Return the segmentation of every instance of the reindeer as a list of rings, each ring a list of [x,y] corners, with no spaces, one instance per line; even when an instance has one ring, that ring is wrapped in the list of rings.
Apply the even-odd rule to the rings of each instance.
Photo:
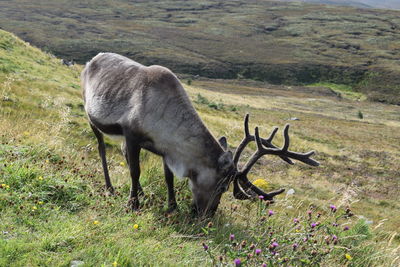
[[[250,134],[248,125],[249,115],[244,118],[244,138],[233,155],[228,149],[226,137],[222,137],[217,141],[201,120],[190,101],[188,96],[178,78],[167,68],[155,65],[145,66],[123,56],[111,53],[100,53],[87,63],[82,73],[83,100],[89,123],[98,141],[98,148],[104,173],[106,188],[110,193],[114,193],[107,166],[104,138],[104,134],[122,137],[122,150],[128,164],[132,181],[128,205],[133,211],[139,208],[139,196],[143,191],[139,181],[140,173],[139,155],[142,148],[162,157],[168,193],[168,210],[172,211],[177,207],[174,189],[174,174],[179,177],[188,177],[193,197],[193,210],[199,215],[214,214],[219,204],[221,195],[228,190],[229,184],[234,183],[233,193],[236,199],[249,199],[257,195],[263,196],[265,200],[273,200],[274,196],[282,193],[284,188],[267,194],[247,180],[247,175],[258,159],[267,154],[276,155],[288,163],[293,165],[292,158],[313,166],[319,166],[318,162],[312,159],[313,151],[306,153],[296,153],[288,150],[289,145],[288,124],[284,130],[284,144],[282,148],[278,148],[271,143],[278,129],[276,127],[267,139],[260,138],[257,126],[254,135]],[[242,169],[238,166],[240,155],[248,144],[253,141],[257,142],[257,149]]]

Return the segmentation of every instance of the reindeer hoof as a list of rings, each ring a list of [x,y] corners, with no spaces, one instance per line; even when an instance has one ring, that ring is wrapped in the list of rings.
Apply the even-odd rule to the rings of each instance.
[[[166,212],[168,214],[174,212],[177,208],[177,204],[175,203],[169,203],[168,206],[168,208]]]
[[[127,207],[129,208],[133,211],[138,211],[139,209],[139,200],[136,198],[131,198],[128,200]]]
[[[106,187],[106,196],[113,196],[115,195],[115,191],[114,187],[110,186],[111,187]]]

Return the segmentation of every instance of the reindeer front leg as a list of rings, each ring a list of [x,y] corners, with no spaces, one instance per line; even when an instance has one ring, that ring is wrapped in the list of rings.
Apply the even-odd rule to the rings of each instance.
[[[168,190],[168,212],[171,212],[177,208],[177,205],[175,197],[174,184],[174,177],[172,172],[167,165],[165,161],[163,159],[165,178]]]
[[[130,193],[130,197],[128,201],[128,207],[129,207],[133,210],[138,210],[139,208],[138,190],[140,185],[139,183],[140,171],[140,164],[139,160],[140,152],[141,149],[137,142],[132,138],[128,136],[126,136],[126,149],[131,178],[132,179],[132,183]]]
[[[127,148],[126,143],[124,140],[121,145],[121,150],[125,158],[128,165],[129,167],[129,162]],[[138,192],[139,196],[144,196],[144,192],[139,180],[138,178]]]

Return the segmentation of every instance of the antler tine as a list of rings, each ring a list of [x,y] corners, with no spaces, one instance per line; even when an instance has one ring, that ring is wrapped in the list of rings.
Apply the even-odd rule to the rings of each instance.
[[[237,167],[239,160],[241,154],[245,148],[250,142],[255,141],[255,137],[254,136],[250,134],[249,129],[248,122],[249,124],[249,114],[246,114],[244,120],[244,130],[245,136],[237,148],[234,155],[234,160],[233,160],[236,167]],[[268,138],[266,139],[261,138],[261,141],[263,145],[269,148],[278,148],[271,143],[271,142],[278,130],[278,129],[279,128],[275,127]],[[293,165],[294,164],[288,157],[280,156],[280,158],[289,164]]]
[[[282,148],[271,147],[265,148],[262,143],[262,139],[260,138],[259,133],[258,127],[255,128],[255,139],[257,146],[257,150],[251,157],[244,167],[240,172],[241,175],[242,173],[245,177],[249,171],[252,167],[257,161],[258,159],[264,155],[269,154],[280,156],[282,158],[290,158],[295,159],[312,166],[318,166],[319,162],[315,161],[314,159],[310,158],[315,152],[314,151],[310,151],[306,153],[298,153],[290,151],[288,149],[290,141],[288,130],[289,130],[289,125],[287,124],[284,129],[284,143]]]
[[[284,144],[282,148],[282,151],[288,151],[288,149],[290,142],[289,133],[288,133],[290,125],[288,124],[286,124],[283,132],[284,138]]]
[[[265,150],[266,151],[270,151],[269,150],[264,148],[262,144],[262,142],[259,136],[259,132],[258,127],[255,127],[255,139],[257,146],[257,151],[253,153],[253,154],[251,157],[240,172],[242,174],[245,176],[247,175],[251,168],[257,161],[260,157],[266,154]]]
[[[236,167],[238,163],[240,156],[244,149],[248,144],[250,142],[254,140],[254,138],[249,132],[248,121],[249,123],[249,114],[246,114],[244,120],[244,130],[245,136],[237,148],[234,155],[234,163]]]

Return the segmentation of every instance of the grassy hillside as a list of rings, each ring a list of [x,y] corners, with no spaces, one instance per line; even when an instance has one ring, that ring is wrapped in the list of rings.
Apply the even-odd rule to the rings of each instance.
[[[295,190],[295,194],[279,197],[274,205],[268,206],[264,202],[235,200],[231,193],[225,193],[218,214],[212,219],[201,221],[188,217],[191,196],[185,180],[176,181],[179,210],[172,214],[166,214],[166,192],[160,159],[149,153],[142,153],[142,184],[147,197],[140,212],[132,213],[125,209],[130,183],[127,169],[117,143],[107,140],[110,174],[116,186],[117,195],[113,197],[106,196],[103,190],[103,177],[94,137],[89,128],[83,111],[79,85],[80,66],[66,67],[56,58],[24,43],[13,35],[0,30],[0,266],[69,266],[74,261],[84,262],[85,266],[134,266],[143,265],[184,266],[208,266],[221,261],[221,265],[233,266],[234,259],[240,259],[244,265],[255,266],[264,262],[271,265],[376,266],[394,266],[399,263],[399,176],[400,107],[341,99],[325,87],[294,87],[272,86],[252,81],[192,80],[183,79],[186,88],[202,118],[216,136],[226,135],[232,149],[238,144],[242,136],[242,119],[245,113],[251,113],[251,126],[260,125],[264,137],[273,125],[283,126],[290,117],[298,117],[300,121],[292,121],[291,150],[302,151],[316,148],[321,167],[313,168],[300,164],[289,166],[274,158],[265,157],[256,167],[251,179],[265,178],[269,189],[280,187]],[[329,205],[335,205],[338,209],[335,213]],[[251,246],[261,250],[260,256]],[[283,141],[280,135],[275,143]],[[230,234],[236,235],[230,242]]]
[[[398,62],[400,42],[399,11],[380,10],[325,6],[288,2],[256,1],[176,1],[172,0],[154,1],[130,1],[120,0],[106,1],[92,0],[88,1],[40,0],[34,2],[25,0],[0,1],[0,24],[3,29],[13,32],[22,38],[61,57],[85,62],[100,51],[112,51],[127,55],[147,64],[159,64],[168,66],[178,72],[217,78],[246,78],[266,81],[276,84],[307,84],[319,82],[331,82],[350,85],[356,90],[365,93],[371,100],[400,104],[400,66]]]

